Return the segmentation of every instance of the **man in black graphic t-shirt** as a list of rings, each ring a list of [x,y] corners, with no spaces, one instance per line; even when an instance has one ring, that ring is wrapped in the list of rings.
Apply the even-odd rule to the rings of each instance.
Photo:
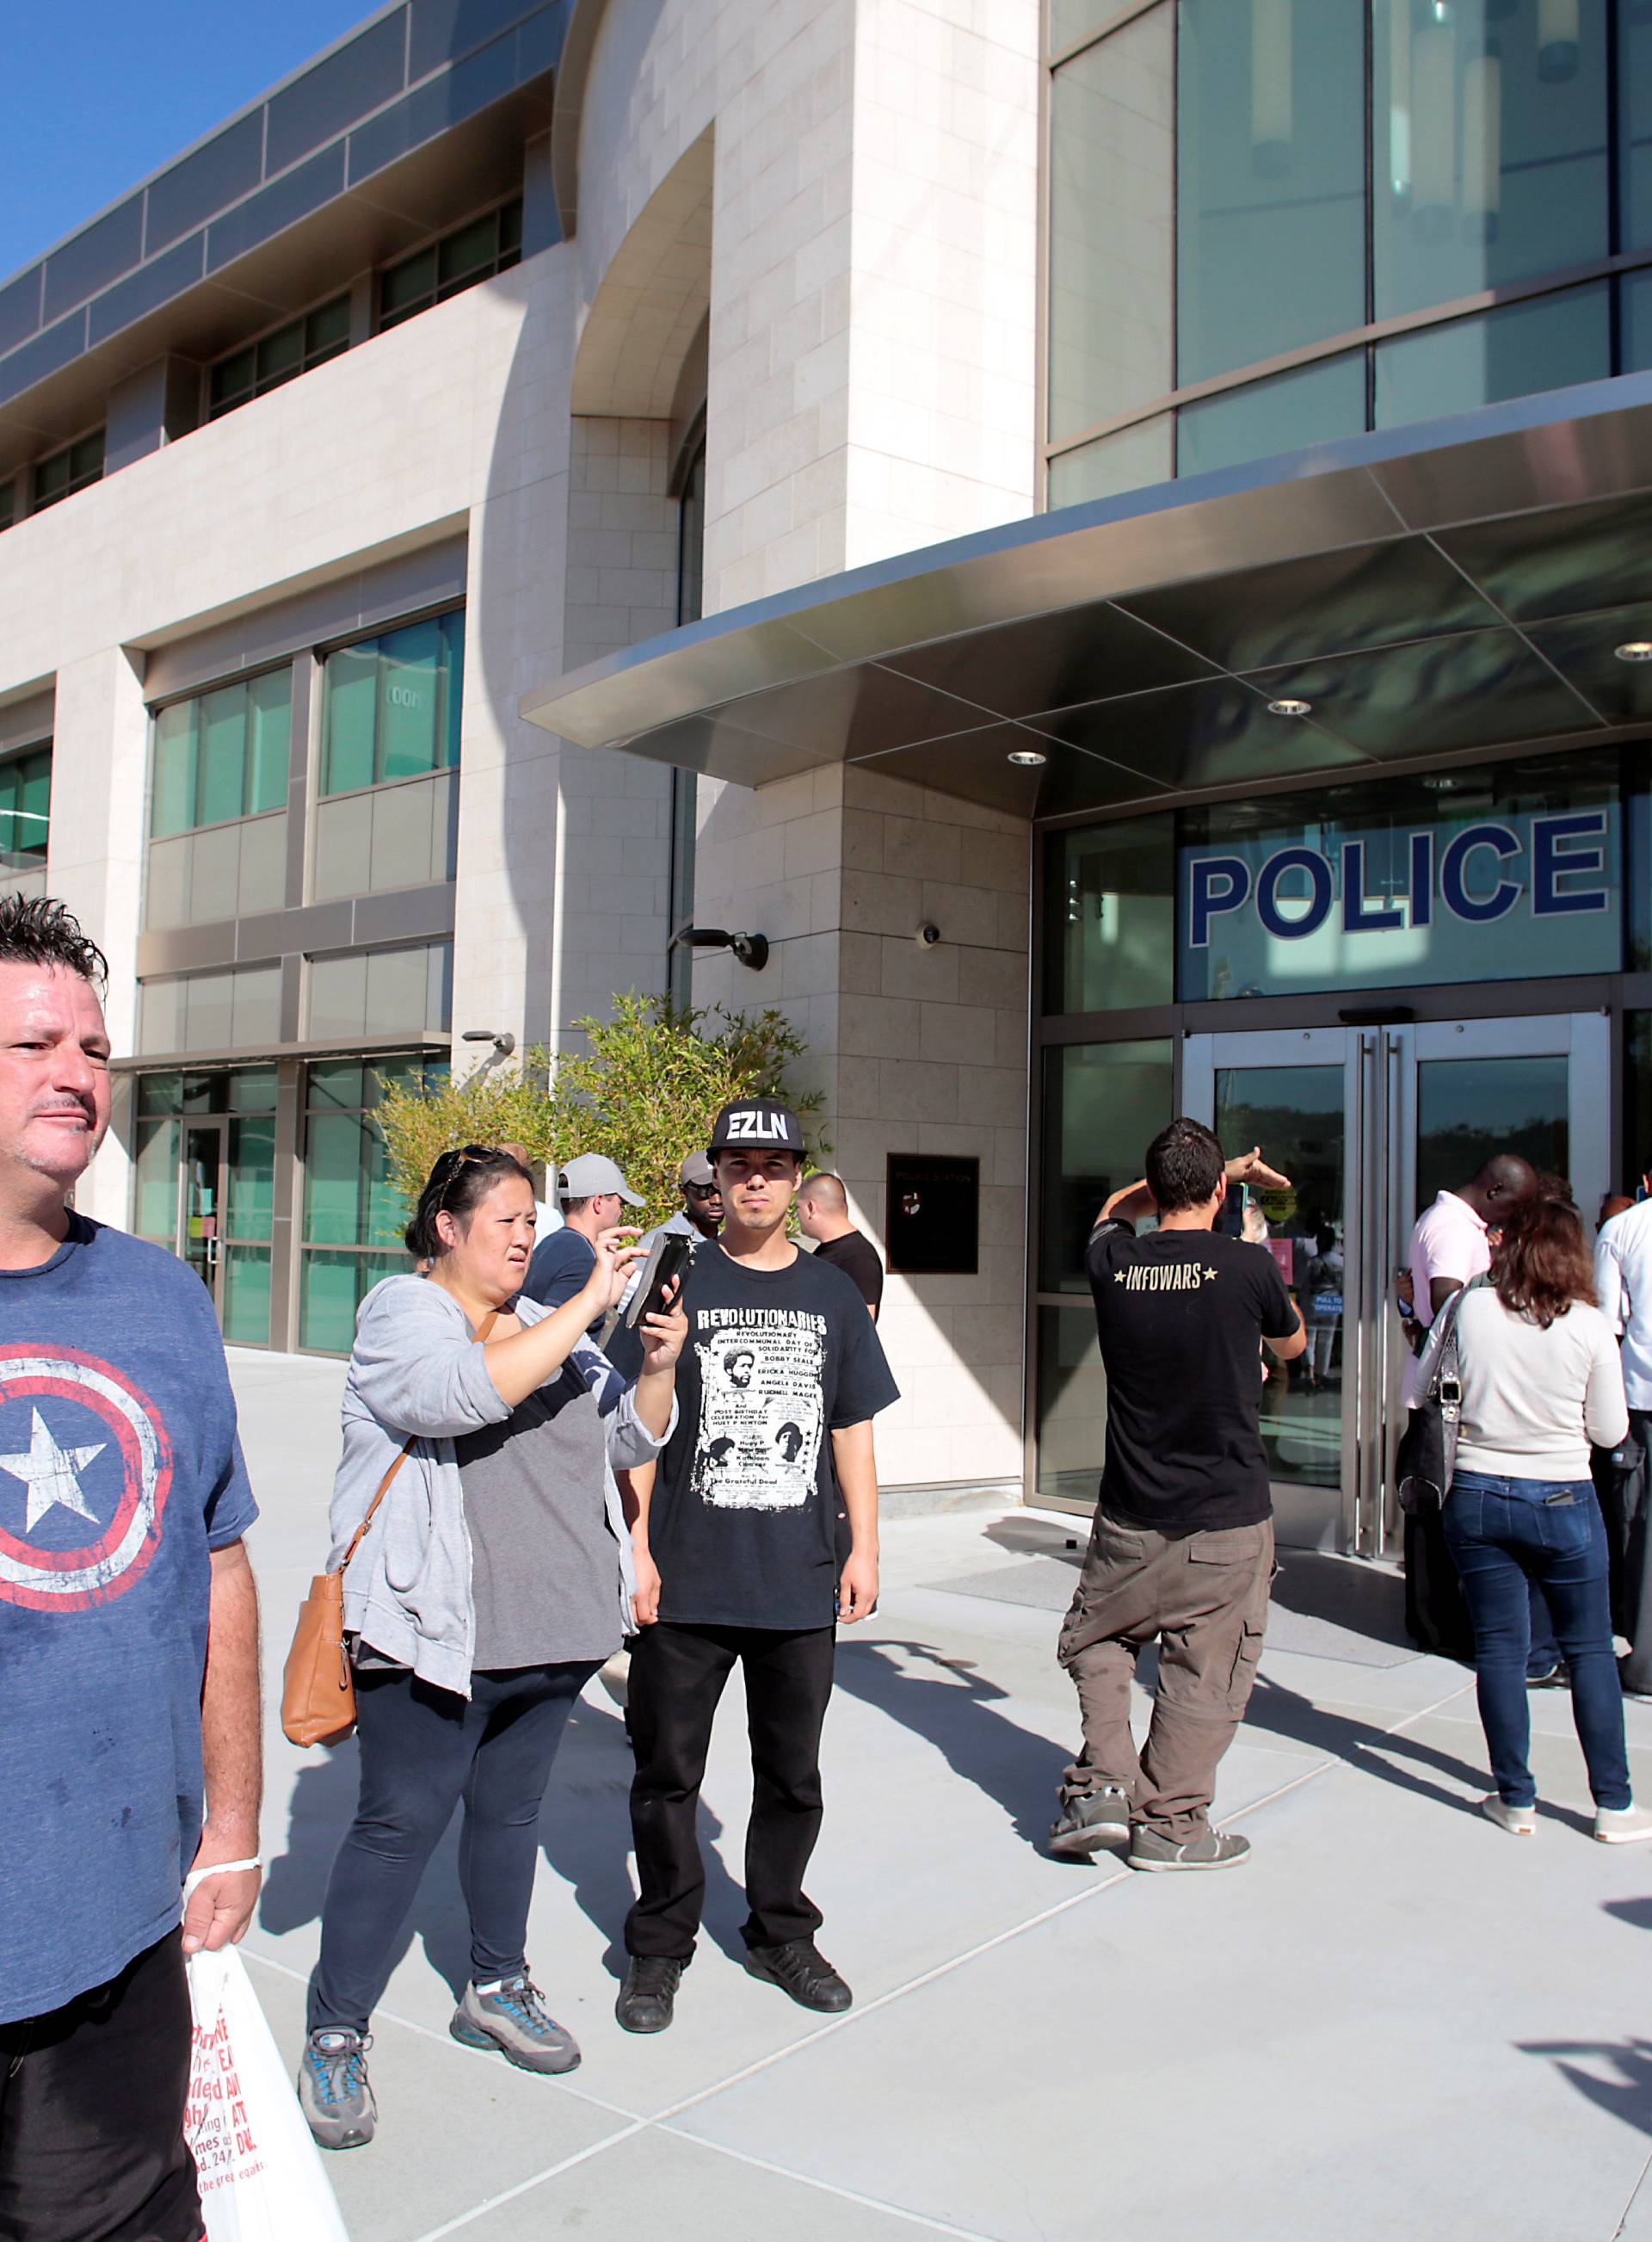
[[[1248,1856],[1247,1840],[1209,1827],[1215,1770],[1242,1718],[1261,1652],[1273,1565],[1272,1511],[1267,1460],[1259,1429],[1261,1341],[1282,1361],[1296,1358],[1307,1346],[1302,1323],[1271,1254],[1214,1230],[1231,1181],[1284,1186],[1255,1151],[1227,1163],[1213,1132],[1186,1118],[1174,1122],[1148,1147],[1146,1180],[1107,1199],[1086,1254],[1107,1386],[1107,1450],[1096,1520],[1077,1592],[1062,1628],[1058,1655],[1078,1687],[1085,1745],[1064,1779],[1050,1849],[1069,1858],[1127,1843],[1130,1866],[1152,1871],[1236,1866]],[[1138,1758],[1129,1724],[1129,1688],[1140,1648],[1160,1638],[1160,1674],[1149,1737]],[[1160,1227],[1138,1238],[1133,1220],[1156,1212]]]
[[[670,2024],[677,1984],[693,1952],[706,1880],[694,1825],[717,1702],[736,1662],[743,1666],[755,1782],[746,1858],[747,1970],[814,2010],[846,2010],[851,1990],[813,1944],[822,1918],[801,1884],[821,1823],[819,1742],[833,1679],[836,1622],[864,1618],[877,1596],[877,1491],[871,1419],[899,1397],[871,1320],[850,1279],[791,1245],[785,1228],[801,1166],[803,1136],[794,1114],[769,1100],[746,1099],[723,1109],[709,1146],[726,1212],[721,1238],[699,1247],[683,1292],[691,1334],[678,1367],[678,1423],[632,1527],[638,1583],[628,1708],[637,1761],[631,1804],[640,1894],[625,1927],[629,1963],[615,2013],[625,2030],[657,2032]],[[839,1564],[833,1551],[839,1500],[850,1523],[850,1547]]]

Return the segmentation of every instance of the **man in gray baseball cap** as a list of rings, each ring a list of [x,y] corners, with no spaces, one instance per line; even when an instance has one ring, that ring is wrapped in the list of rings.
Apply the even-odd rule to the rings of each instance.
[[[583,1291],[596,1262],[595,1238],[622,1222],[624,1206],[640,1208],[645,1202],[632,1190],[617,1164],[606,1156],[592,1153],[571,1159],[558,1173],[557,1190],[565,1226],[536,1246],[522,1290],[525,1295],[554,1310]]]

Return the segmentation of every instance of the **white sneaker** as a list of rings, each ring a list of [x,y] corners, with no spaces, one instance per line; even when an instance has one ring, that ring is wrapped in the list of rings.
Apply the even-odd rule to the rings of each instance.
[[[1535,1805],[1509,1805],[1494,1792],[1480,1801],[1480,1810],[1484,1816],[1511,1835],[1527,1836],[1535,1834]]]
[[[1652,1810],[1632,1804],[1623,1809],[1596,1809],[1593,1834],[1598,1842],[1611,1843],[1630,1843],[1652,1839]]]

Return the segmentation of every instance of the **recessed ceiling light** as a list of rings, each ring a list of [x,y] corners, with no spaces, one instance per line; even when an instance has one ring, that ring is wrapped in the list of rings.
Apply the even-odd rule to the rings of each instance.
[[[1652,661],[1652,641],[1633,640],[1619,645],[1614,649],[1616,658],[1626,662],[1635,663]]]
[[[1312,703],[1303,699],[1293,698],[1280,698],[1270,701],[1267,704],[1269,712],[1280,716],[1292,718],[1303,718],[1311,713]]]
[[[1009,751],[1007,758],[1010,763],[1018,767],[1029,769],[1043,766],[1047,759],[1044,753],[1028,748]]]

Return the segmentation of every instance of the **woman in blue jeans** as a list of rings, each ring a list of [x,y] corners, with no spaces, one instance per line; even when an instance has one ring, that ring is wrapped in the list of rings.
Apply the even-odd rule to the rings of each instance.
[[[1568,1200],[1542,1193],[1508,1220],[1488,1284],[1470,1288],[1458,1316],[1462,1393],[1460,1440],[1442,1526],[1461,1580],[1474,1630],[1478,1701],[1496,1788],[1481,1810],[1510,1835],[1534,1834],[1536,1792],[1528,1762],[1529,1724],[1526,1671],[1530,1637],[1528,1582],[1541,1585],[1570,1676],[1573,1711],[1595,1807],[1594,1836],[1604,1843],[1652,1839],[1652,1812],[1634,1805],[1626,1755],[1622,1693],[1612,1643],[1605,1531],[1589,1475],[1589,1444],[1614,1447],[1628,1434],[1628,1418],[1616,1340],[1595,1302],[1591,1263],[1579,1215]]]

